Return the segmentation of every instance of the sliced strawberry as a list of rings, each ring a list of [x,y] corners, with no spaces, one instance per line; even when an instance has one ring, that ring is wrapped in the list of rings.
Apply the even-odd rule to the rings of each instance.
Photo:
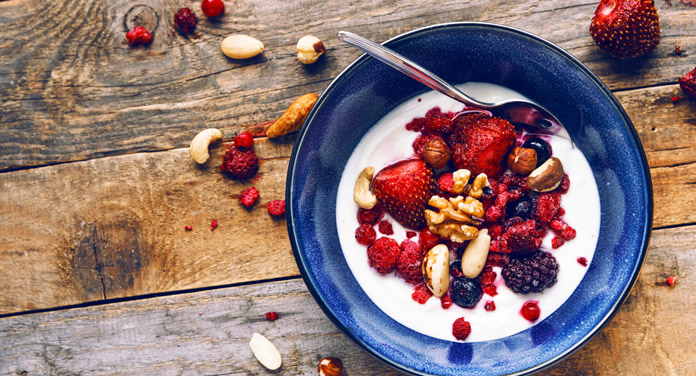
[[[457,169],[469,169],[473,176],[483,172],[490,177],[498,175],[504,171],[506,156],[516,141],[516,133],[514,127],[506,120],[489,116],[482,113],[475,113],[460,116],[455,118],[452,133],[448,139],[453,163]]]
[[[435,187],[432,170],[420,159],[408,159],[385,167],[376,174],[372,182],[372,190],[384,210],[391,214],[396,220],[404,226],[417,230],[425,227],[425,220],[424,211],[428,201],[432,195]]]
[[[596,10],[590,26],[590,33],[596,44],[605,52],[615,57],[624,58],[630,58],[644,55],[656,47],[660,40],[660,29],[659,18],[653,0],[601,0]]]

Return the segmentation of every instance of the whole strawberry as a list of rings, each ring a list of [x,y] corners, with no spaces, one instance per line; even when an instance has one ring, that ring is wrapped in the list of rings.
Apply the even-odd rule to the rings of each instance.
[[[419,230],[425,227],[425,220],[424,211],[435,187],[432,170],[420,159],[411,159],[398,162],[382,169],[376,174],[372,182],[372,190],[383,208],[389,213],[400,223],[406,227]]]
[[[646,54],[657,46],[660,40],[660,29],[659,18],[653,0],[601,0],[596,10],[590,26],[590,33],[596,44],[605,52],[615,57],[624,58],[632,58]]]
[[[686,74],[678,80],[678,82],[683,92],[687,95],[692,98],[696,98],[696,67],[692,71]]]

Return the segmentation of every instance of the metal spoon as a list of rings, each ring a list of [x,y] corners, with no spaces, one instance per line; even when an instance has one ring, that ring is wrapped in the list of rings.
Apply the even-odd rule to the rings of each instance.
[[[510,122],[529,126],[538,133],[553,134],[570,140],[569,134],[559,121],[548,111],[542,107],[532,102],[517,99],[500,101],[493,103],[482,102],[472,98],[446,82],[431,72],[412,61],[384,46],[353,33],[344,31],[340,31],[337,35],[338,39],[354,46],[366,53],[437,91],[467,105],[490,111],[495,116],[506,119]]]

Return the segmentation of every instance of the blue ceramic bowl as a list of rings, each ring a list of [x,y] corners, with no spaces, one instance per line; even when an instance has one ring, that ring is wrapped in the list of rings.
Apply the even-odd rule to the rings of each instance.
[[[527,330],[503,339],[472,343],[452,342],[433,338],[404,327],[382,312],[366,295],[357,283],[343,257],[337,233],[335,207],[339,182],[345,165],[356,145],[371,126],[400,103],[429,90],[416,81],[367,56],[360,57],[343,71],[322,94],[301,130],[290,161],[286,191],[288,229],[296,261],[307,286],[328,317],[354,341],[376,357],[401,370],[415,374],[474,375],[529,374],[550,366],[587,343],[613,316],[634,285],[646,253],[652,222],[652,189],[648,166],[641,143],[629,118],[606,86],[586,67],[562,49],[534,35],[508,27],[479,23],[449,23],[419,29],[388,40],[385,45],[421,64],[450,83],[487,82],[510,88],[530,98],[550,110],[564,125],[589,162],[598,185],[601,209],[601,224],[597,249],[583,281],[567,301],[549,317]]]

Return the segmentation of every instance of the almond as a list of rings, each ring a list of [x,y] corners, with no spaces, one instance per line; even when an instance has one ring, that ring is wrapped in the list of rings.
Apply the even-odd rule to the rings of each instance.
[[[257,360],[265,367],[270,370],[277,370],[282,364],[282,360],[281,355],[277,348],[266,338],[260,334],[254,332],[249,344]]]
[[[480,229],[477,237],[469,242],[461,258],[461,264],[462,274],[468,278],[475,279],[481,272],[485,265],[490,246],[491,239],[487,232],[487,229]]]

